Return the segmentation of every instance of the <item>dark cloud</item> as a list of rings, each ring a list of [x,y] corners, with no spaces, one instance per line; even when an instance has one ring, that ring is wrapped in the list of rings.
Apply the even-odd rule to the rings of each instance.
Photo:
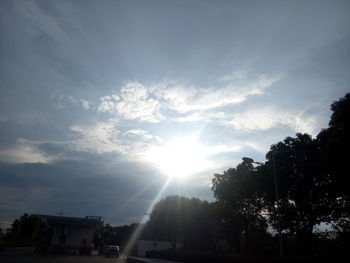
[[[147,209],[150,204],[164,182],[165,177],[156,177],[153,170],[130,163],[120,163],[111,165],[116,170],[110,171],[103,168],[105,162],[108,161],[96,155],[90,155],[88,159],[86,155],[84,159],[80,155],[81,160],[76,160],[62,161],[50,164],[18,164],[0,163],[0,184],[2,188],[9,191],[1,191],[2,195],[1,200],[11,200],[15,198],[19,208],[28,207],[26,211],[11,208],[12,214],[6,216],[7,219],[25,212],[40,212],[58,214],[58,212],[63,212],[68,215],[84,216],[84,214],[96,214],[104,216],[109,220],[110,216],[115,216],[115,212],[127,202],[130,204],[123,209],[123,213],[118,215],[118,219],[125,222],[131,222],[132,218],[140,218]],[[45,190],[44,200],[38,200],[30,195],[26,197],[10,191],[22,192],[25,193],[29,191],[35,192],[41,189]],[[3,215],[9,214],[7,206],[15,205],[7,203],[0,208],[3,211]],[[141,192],[139,196],[133,200],[129,200],[139,193],[142,189],[148,187],[145,191]],[[112,223],[118,223],[115,218]]]

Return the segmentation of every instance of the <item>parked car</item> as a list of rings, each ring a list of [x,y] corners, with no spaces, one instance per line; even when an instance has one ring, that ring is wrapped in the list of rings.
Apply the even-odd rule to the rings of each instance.
[[[112,256],[119,257],[119,250],[120,252],[119,246],[114,245],[112,246],[108,246],[106,249],[106,253],[105,251],[106,257]]]

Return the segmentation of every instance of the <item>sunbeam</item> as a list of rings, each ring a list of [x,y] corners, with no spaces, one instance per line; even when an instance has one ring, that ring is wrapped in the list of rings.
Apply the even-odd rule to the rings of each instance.
[[[119,207],[114,213],[117,214],[131,203],[137,198],[153,186],[158,182],[158,179],[154,179],[156,180],[153,180],[139,191],[136,193],[120,206]]]
[[[135,230],[128,241],[121,254],[126,257],[128,256],[132,248],[135,244],[139,236],[141,235],[144,225],[140,224]],[[169,177],[164,184],[153,200],[151,204],[147,210],[145,214],[142,218],[141,222],[144,222],[148,216],[148,215],[152,210],[153,206],[158,202],[163,193],[169,184],[172,178],[170,177]]]

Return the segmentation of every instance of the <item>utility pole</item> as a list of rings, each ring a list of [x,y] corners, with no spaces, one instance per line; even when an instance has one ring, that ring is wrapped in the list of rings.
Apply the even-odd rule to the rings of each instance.
[[[275,160],[275,154],[273,150],[272,153],[272,162],[273,174],[274,182],[275,198],[277,213],[277,227],[279,242],[279,256],[282,258],[284,256],[283,245],[282,232],[281,223],[280,210],[279,201],[278,184],[276,171]],[[242,157],[243,161],[252,163],[260,165],[264,165],[264,163],[254,161],[254,159],[247,157]]]

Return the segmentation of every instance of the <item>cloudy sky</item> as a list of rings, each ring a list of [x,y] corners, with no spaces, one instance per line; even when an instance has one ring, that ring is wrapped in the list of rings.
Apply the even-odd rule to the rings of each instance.
[[[330,114],[329,105],[350,90],[350,1],[172,1],[168,0],[130,1],[61,1],[1,0],[0,5],[0,220],[4,224],[26,212],[70,216],[101,215],[111,224],[124,224],[140,221],[156,199],[169,194],[178,194],[212,200],[210,185],[213,174],[234,166],[246,155],[262,162],[270,145],[298,132],[305,132],[315,135],[327,125]]]

